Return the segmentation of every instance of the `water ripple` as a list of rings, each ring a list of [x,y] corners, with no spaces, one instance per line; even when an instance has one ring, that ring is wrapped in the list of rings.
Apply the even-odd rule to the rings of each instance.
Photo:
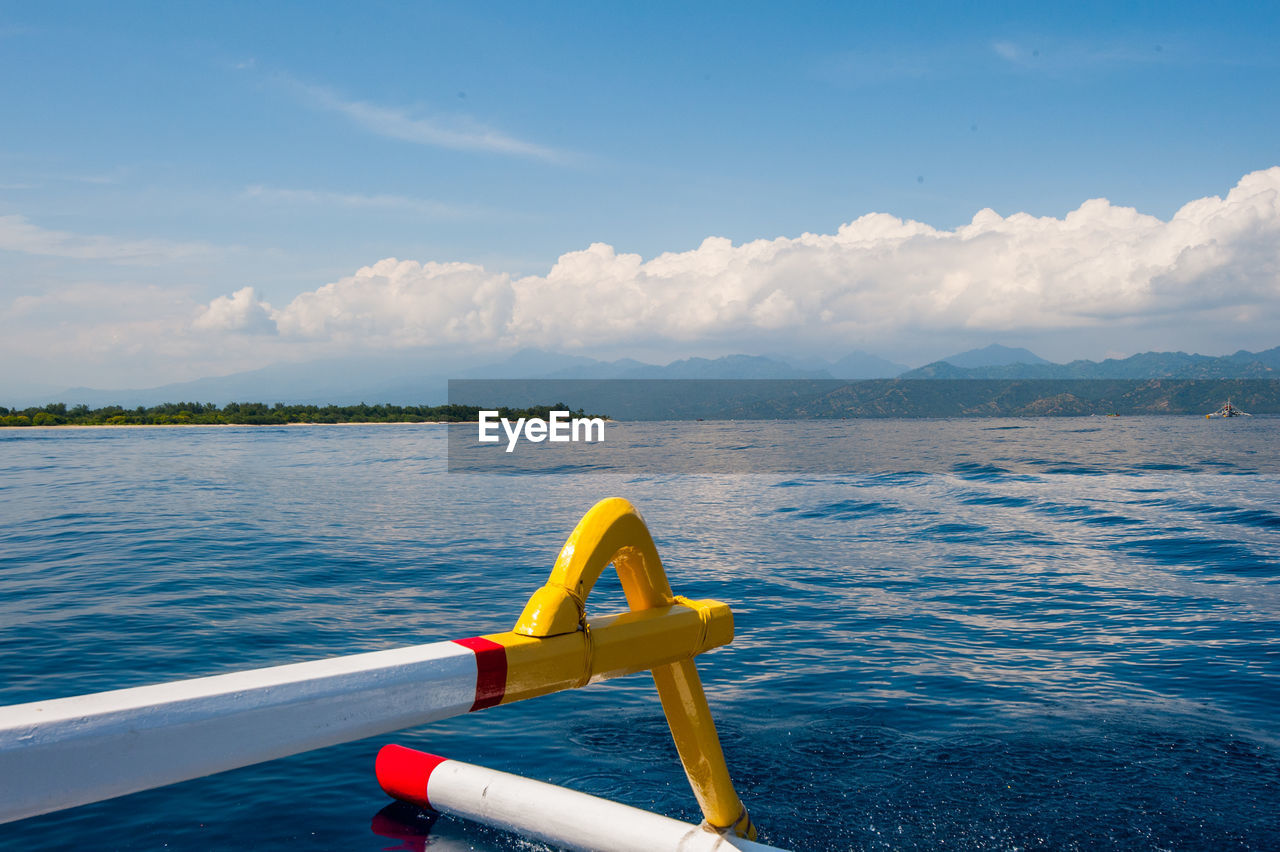
[[[822,475],[677,476],[600,474],[594,461],[545,478],[446,474],[443,434],[420,428],[109,430],[0,434],[0,699],[24,701],[506,630],[547,575],[567,532],[600,496],[627,496],[646,514],[676,592],[730,602],[735,614],[735,642],[698,660],[735,781],[767,838],[794,849],[1280,849],[1274,804],[1280,800],[1280,582],[1280,476],[1258,473],[1206,474],[1216,460],[1203,453],[1174,463],[1127,455],[1125,440],[1160,448],[1201,421],[1142,429],[1140,423],[936,422],[922,432],[963,438],[966,461],[935,473],[905,452],[900,470],[860,473],[832,466]],[[369,823],[386,803],[370,773],[379,740],[353,743],[0,828],[0,847],[59,850],[88,835],[105,848],[178,846],[207,849],[309,844],[323,848],[386,848]],[[699,818],[648,677],[640,675],[451,720],[385,737],[691,819]],[[511,836],[442,821],[435,830],[480,849],[527,848]],[[590,614],[625,608],[618,580],[608,571],[587,603]],[[1073,440],[1117,450],[1112,464],[1071,462]],[[787,423],[752,432],[753,446],[787,438]],[[706,431],[712,450],[743,444],[728,431]],[[663,447],[663,424],[655,424],[650,443]]]

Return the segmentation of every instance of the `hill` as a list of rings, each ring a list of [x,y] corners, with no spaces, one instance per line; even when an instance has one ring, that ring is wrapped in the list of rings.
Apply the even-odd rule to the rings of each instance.
[[[1079,360],[1064,364],[1056,364],[1045,361],[1038,363],[1014,363],[964,367],[948,361],[938,361],[901,374],[901,379],[1068,379],[1083,380],[1123,379],[1136,380],[1171,378],[1182,379],[1215,379],[1280,378],[1280,346],[1257,353],[1241,350],[1232,355],[1215,357],[1179,352],[1166,353],[1148,352],[1121,359],[1108,359],[1101,362]]]
[[[1040,364],[1050,364],[1050,362],[1024,348],[1012,348],[997,344],[992,344],[985,347],[968,351],[947,357],[941,360],[953,366],[961,368],[972,368],[995,367],[1019,364],[1035,365]]]

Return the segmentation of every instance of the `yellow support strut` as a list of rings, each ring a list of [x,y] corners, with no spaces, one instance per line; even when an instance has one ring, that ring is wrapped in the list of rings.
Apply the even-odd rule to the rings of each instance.
[[[717,601],[692,601],[673,595],[650,533],[636,509],[627,500],[612,498],[599,502],[581,519],[561,550],[546,584],[532,595],[512,632],[483,637],[505,648],[507,669],[504,703],[586,684],[590,681],[650,667],[680,759],[709,828],[754,840],[757,832],[731,782],[721,747],[692,655],[732,640],[732,615],[727,606]],[[611,562],[616,567],[631,613],[587,621],[585,603],[596,581]],[[637,642],[643,642],[644,654],[636,654]]]

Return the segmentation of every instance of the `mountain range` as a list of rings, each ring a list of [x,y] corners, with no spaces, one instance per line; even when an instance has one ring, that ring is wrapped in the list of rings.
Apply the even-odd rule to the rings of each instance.
[[[438,404],[446,400],[448,379],[739,379],[856,380],[879,379],[1223,379],[1280,378],[1280,346],[1257,353],[1242,351],[1219,357],[1177,352],[1147,352],[1122,359],[1078,360],[1065,364],[1052,363],[1025,349],[993,345],[964,352],[912,369],[865,352],[853,352],[835,361],[740,354],[711,359],[690,357],[659,366],[631,359],[609,361],[536,349],[524,349],[494,363],[447,368],[426,351],[268,366],[257,370],[143,389],[107,390],[80,387],[21,400],[0,400],[1,404],[26,406],[57,402],[98,406],[115,404],[130,407],[180,401],[214,402],[253,401],[307,404],[353,404],[357,403]]]
[[[908,379],[1215,379],[1280,378],[1280,346],[1257,353],[1241,350],[1231,355],[1215,357],[1179,352],[1167,353],[1147,352],[1120,359],[1107,359],[1103,361],[1078,360],[1065,364],[1055,364],[1042,359],[980,363],[973,359],[949,358],[900,374],[897,378]]]

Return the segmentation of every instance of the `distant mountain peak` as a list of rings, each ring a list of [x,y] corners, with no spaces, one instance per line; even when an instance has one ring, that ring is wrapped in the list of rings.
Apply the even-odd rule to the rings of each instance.
[[[853,351],[832,363],[827,370],[837,379],[853,380],[892,378],[906,371],[908,367],[863,351]]]
[[[970,350],[947,357],[939,360],[960,368],[995,367],[1016,364],[1042,365],[1052,363],[1024,348],[1003,346],[999,344],[991,344],[982,348]]]
[[[963,379],[1217,379],[1280,378],[1280,346],[1272,349],[1256,353],[1241,351],[1233,355],[1217,357],[1175,352],[1144,352],[1122,359],[1108,359],[1101,362],[1078,360],[1065,364],[1020,362],[969,367],[958,366],[953,362],[939,361],[905,373],[901,378]]]
[[[735,354],[713,359],[694,357],[674,361],[663,367],[647,367],[630,371],[623,377],[630,378],[697,379],[831,379],[830,374],[823,370],[806,370],[798,369],[783,361],[756,355]]]

